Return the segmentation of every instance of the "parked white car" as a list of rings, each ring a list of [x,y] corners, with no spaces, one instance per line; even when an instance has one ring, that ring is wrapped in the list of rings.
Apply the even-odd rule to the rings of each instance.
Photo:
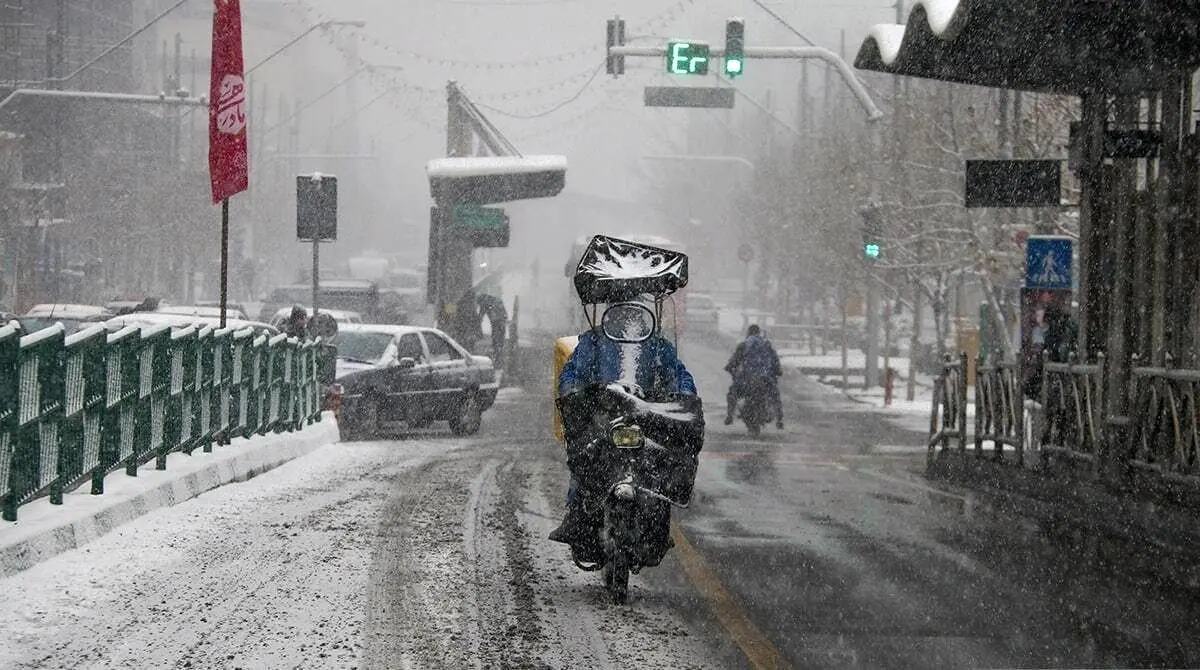
[[[713,297],[708,294],[689,292],[686,297],[686,308],[685,321],[690,324],[703,327],[715,329],[719,323],[719,310]]]

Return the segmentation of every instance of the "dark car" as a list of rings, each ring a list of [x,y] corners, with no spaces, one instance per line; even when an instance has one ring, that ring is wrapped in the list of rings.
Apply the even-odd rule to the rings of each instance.
[[[384,422],[404,422],[410,428],[423,428],[434,421],[446,420],[455,435],[470,435],[479,431],[482,415],[494,403],[499,386],[491,358],[471,354],[446,334],[434,328],[372,324],[344,324],[333,340],[338,356],[334,395],[339,398],[339,424],[343,441],[374,436]]]

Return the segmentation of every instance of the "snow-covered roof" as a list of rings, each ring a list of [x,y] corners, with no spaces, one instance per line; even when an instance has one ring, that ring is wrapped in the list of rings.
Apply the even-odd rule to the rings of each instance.
[[[482,205],[538,198],[555,197],[565,188],[567,161],[565,156],[546,156],[516,157],[457,157],[431,160],[426,166],[432,197],[441,205],[468,203]]]
[[[430,160],[427,164],[427,173],[430,178],[450,178],[480,176],[524,174],[533,172],[564,171],[568,168],[566,156],[552,155],[541,156],[509,157],[465,157],[445,158]]]
[[[1074,94],[1098,88],[1114,92],[1138,92],[1160,87],[1167,76],[1200,66],[1200,7],[1192,3],[1116,3],[1099,12],[1093,0],[914,0],[906,25],[878,24],[869,30],[853,63],[859,69],[971,84],[1025,90]]]

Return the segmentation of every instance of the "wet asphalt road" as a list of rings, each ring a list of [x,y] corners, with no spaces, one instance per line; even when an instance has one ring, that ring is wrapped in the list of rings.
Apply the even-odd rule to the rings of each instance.
[[[1195,568],[1173,566],[1153,549],[1112,537],[1092,537],[1062,524],[1052,506],[1030,504],[1024,513],[997,511],[987,496],[923,480],[925,435],[898,428],[858,404],[801,377],[787,377],[785,397],[786,430],[765,429],[760,439],[751,439],[742,425],[722,426],[726,377],[719,367],[725,354],[698,343],[684,343],[685,354],[707,401],[708,433],[693,506],[678,516],[685,534],[739,607],[739,616],[758,630],[742,636],[746,667],[861,668],[1071,667],[1185,667],[1200,664],[1195,638],[1200,625]]]

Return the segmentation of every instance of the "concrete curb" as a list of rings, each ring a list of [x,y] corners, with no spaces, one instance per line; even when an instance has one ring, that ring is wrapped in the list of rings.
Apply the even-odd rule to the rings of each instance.
[[[65,552],[78,548],[145,514],[181,503],[224,485],[249,479],[339,440],[337,423],[328,412],[322,420],[294,433],[273,434],[235,441],[229,446],[214,446],[214,453],[171,454],[166,471],[154,471],[151,466],[143,466],[138,478],[130,478],[122,471],[111,472],[106,479],[106,494],[92,497],[87,484],[66,495],[63,506],[51,506],[45,498],[21,507],[19,521],[0,529],[0,578],[9,577]]]

